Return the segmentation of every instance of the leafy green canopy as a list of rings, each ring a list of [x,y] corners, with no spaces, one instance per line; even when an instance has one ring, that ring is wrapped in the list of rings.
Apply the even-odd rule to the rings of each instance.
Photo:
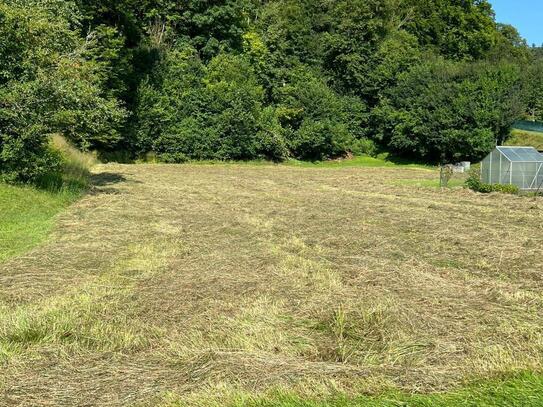
[[[274,119],[263,107],[263,89],[257,82],[251,66],[243,57],[225,54],[214,57],[206,67],[198,57],[195,49],[189,46],[167,53],[152,77],[142,83],[138,91],[137,128],[137,144],[140,152],[155,151],[163,161],[178,162],[190,159],[250,159],[258,156],[281,159],[285,154],[281,131]]]
[[[398,152],[431,160],[444,160],[477,159],[487,154],[497,143],[501,144],[509,134],[511,123],[524,112],[525,107],[521,73],[518,66],[508,63],[491,64],[485,63],[469,64],[436,60],[420,65],[401,76],[398,85],[388,91],[378,107],[372,112],[375,125],[376,137],[391,149]]]
[[[49,134],[62,133],[81,149],[123,150],[134,157],[152,153],[165,162],[192,159],[283,159],[289,157],[317,160],[376,150],[376,145],[403,155],[432,160],[482,157],[497,141],[505,139],[510,122],[528,113],[534,118],[542,117],[540,53],[531,51],[513,27],[496,23],[488,0],[183,0],[0,0],[0,172],[5,180],[30,181],[58,167],[58,158],[46,147]]]
[[[70,21],[66,15],[76,16],[76,12],[70,9],[67,2],[46,1],[41,8],[37,1],[32,7],[15,2],[8,4],[0,2],[0,175],[7,181],[32,181],[45,174],[59,169],[60,157],[48,148],[48,134],[62,133],[83,149],[94,148],[114,144],[122,138],[117,126],[124,120],[125,112],[114,98],[107,98],[101,87],[99,66],[85,59],[83,55],[91,46],[83,41],[71,27],[77,20]],[[56,13],[62,5],[63,13]]]

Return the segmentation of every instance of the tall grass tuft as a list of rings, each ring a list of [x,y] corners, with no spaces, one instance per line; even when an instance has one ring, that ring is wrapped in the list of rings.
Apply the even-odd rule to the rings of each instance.
[[[90,171],[92,167],[98,163],[98,161],[95,154],[82,152],[77,149],[67,140],[62,136],[57,134],[50,137],[50,147],[54,152],[60,156],[62,163],[62,168],[60,172],[52,172],[41,177],[36,182],[38,187],[52,192],[73,193],[78,193],[88,188],[90,181]]]

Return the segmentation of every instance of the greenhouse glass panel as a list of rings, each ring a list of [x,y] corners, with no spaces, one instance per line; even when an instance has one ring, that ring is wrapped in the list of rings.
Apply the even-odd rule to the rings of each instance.
[[[497,147],[481,162],[481,178],[484,183],[493,184],[510,184],[515,185],[522,190],[538,190],[543,189],[543,155],[532,147]]]
[[[540,153],[536,149],[532,147],[497,147],[493,152],[493,154],[497,150],[499,154],[503,155],[509,160],[513,162],[536,162],[541,161],[542,157]]]

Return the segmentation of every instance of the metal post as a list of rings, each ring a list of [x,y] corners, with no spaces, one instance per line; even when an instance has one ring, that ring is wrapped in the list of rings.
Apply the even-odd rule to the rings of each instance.
[[[489,164],[489,175],[488,180],[489,178],[489,184],[492,184],[492,162],[494,154],[494,150],[490,155]]]
[[[502,182],[502,154],[500,154],[500,182],[497,184],[501,184]]]
[[[512,180],[513,166],[513,162],[511,162],[509,163],[510,169],[510,185],[514,184],[512,182]]]

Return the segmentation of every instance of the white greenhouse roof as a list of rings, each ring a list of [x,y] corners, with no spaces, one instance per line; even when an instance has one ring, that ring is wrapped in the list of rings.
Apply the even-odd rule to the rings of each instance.
[[[510,161],[513,162],[543,162],[543,155],[536,150],[535,148],[531,147],[510,147],[500,146],[496,147],[498,151]]]

